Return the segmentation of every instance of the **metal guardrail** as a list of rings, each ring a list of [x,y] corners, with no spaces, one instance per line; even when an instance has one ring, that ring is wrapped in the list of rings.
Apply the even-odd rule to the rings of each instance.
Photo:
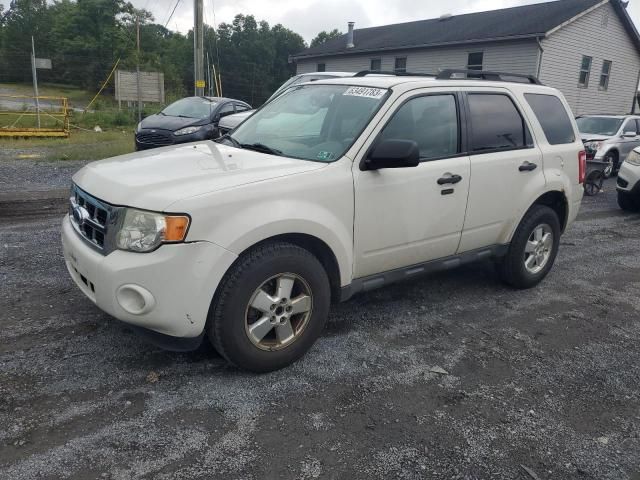
[[[0,95],[0,137],[68,137],[70,132],[70,113],[67,98],[63,97],[16,95]],[[45,120],[46,126],[43,126],[41,120]]]

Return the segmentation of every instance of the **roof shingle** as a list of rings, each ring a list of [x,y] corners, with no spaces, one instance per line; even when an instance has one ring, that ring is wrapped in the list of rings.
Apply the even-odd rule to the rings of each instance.
[[[559,0],[555,1],[483,12],[455,15],[445,20],[437,18],[390,25],[358,29],[354,31],[354,48],[346,49],[346,34],[315,47],[306,49],[293,57],[299,58],[351,53],[456,44],[540,36],[574,17],[584,11],[598,4],[602,0]]]

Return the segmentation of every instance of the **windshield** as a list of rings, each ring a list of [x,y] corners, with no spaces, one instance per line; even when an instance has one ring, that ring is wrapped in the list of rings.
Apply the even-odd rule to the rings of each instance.
[[[299,75],[292,77],[288,80],[280,87],[269,97],[265,103],[270,101],[282,93],[286,89],[291,86],[306,82],[319,80],[323,79],[327,79],[336,78],[336,75]]]
[[[307,160],[330,162],[336,160],[342,156],[358,137],[371,118],[386,98],[387,89],[341,85],[323,85],[319,84],[293,87],[266,105],[238,127],[228,139],[234,145],[280,155]]]
[[[607,117],[581,117],[576,120],[580,133],[601,135],[606,136],[612,136],[617,133],[624,119]]]
[[[210,117],[211,113],[216,106],[217,103],[201,97],[189,97],[177,101],[164,108],[161,113],[167,116],[186,117],[200,119],[204,119]]]

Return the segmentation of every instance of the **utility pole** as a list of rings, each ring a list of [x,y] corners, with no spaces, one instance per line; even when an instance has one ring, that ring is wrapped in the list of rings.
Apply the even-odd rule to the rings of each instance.
[[[204,57],[203,53],[204,49],[203,20],[203,0],[194,0],[194,69],[195,91],[195,96],[204,96],[205,79],[204,74]]]
[[[139,14],[136,17],[136,26],[137,48],[137,53],[136,60],[137,58],[136,72],[136,76],[138,107],[138,122],[142,121],[142,101],[141,92],[140,69],[140,23]]]
[[[32,35],[32,55],[31,53],[32,72],[33,84],[35,100],[37,116],[37,127],[39,128],[41,127],[40,116],[39,97],[37,81],[37,75],[36,60],[35,51],[34,38]]]

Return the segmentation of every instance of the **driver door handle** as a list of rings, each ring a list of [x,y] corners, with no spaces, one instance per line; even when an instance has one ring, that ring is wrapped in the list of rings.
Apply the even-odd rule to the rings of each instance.
[[[526,171],[532,171],[536,169],[537,168],[537,164],[526,161],[524,163],[519,166],[519,171],[523,172]]]
[[[462,177],[459,175],[454,175],[447,173],[442,177],[437,180],[438,185],[452,184],[456,184],[462,180]]]

